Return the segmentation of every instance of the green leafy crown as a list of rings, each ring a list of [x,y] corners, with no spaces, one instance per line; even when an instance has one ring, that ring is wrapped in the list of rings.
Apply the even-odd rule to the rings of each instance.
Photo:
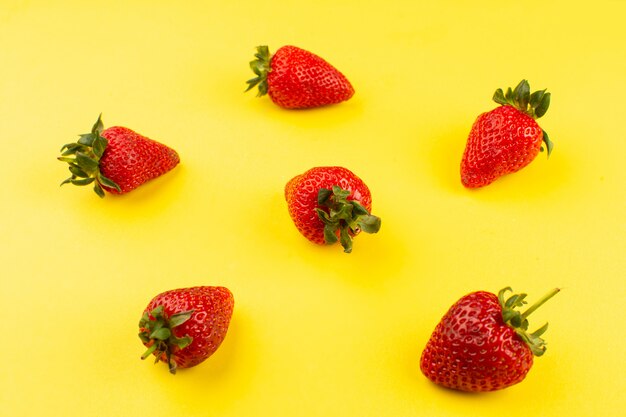
[[[60,184],[62,185],[69,183],[79,186],[85,186],[93,183],[95,192],[101,197],[105,197],[103,186],[121,191],[120,186],[110,179],[101,174],[100,169],[100,160],[108,144],[107,139],[101,136],[103,129],[103,124],[101,118],[100,114],[90,133],[82,134],[77,142],[66,144],[61,149],[62,155],[56,159],[69,164],[69,170],[72,175]]]
[[[257,76],[247,81],[248,86],[246,92],[258,85],[258,91],[257,96],[264,96],[268,91],[267,75],[271,71],[270,64],[271,57],[270,55],[268,46],[258,46],[255,56],[255,60],[250,61],[250,67]]]
[[[190,345],[193,340],[191,336],[178,337],[174,335],[172,329],[184,323],[189,320],[194,310],[186,311],[174,314],[168,317],[164,313],[164,307],[160,304],[149,313],[145,311],[139,323],[140,330],[139,337],[148,347],[141,359],[145,359],[152,354],[156,355],[155,364],[159,362],[164,354],[171,374],[176,374],[177,363],[172,356],[174,349],[182,349]]]
[[[334,244],[339,240],[346,253],[352,252],[352,237],[360,231],[368,233],[377,233],[381,225],[381,220],[378,216],[371,215],[367,209],[357,201],[347,199],[351,192],[347,190],[344,190],[337,186],[333,186],[332,189],[321,188],[318,193],[318,206],[323,207],[315,209],[319,217],[324,224],[324,236],[326,244]],[[339,231],[339,237],[336,236]]]
[[[496,103],[503,105],[509,105],[514,107],[520,111],[535,119],[542,117],[547,111],[550,104],[551,94],[546,89],[536,91],[531,94],[529,82],[524,79],[514,89],[508,88],[506,93],[500,88],[495,91],[493,99]],[[544,129],[543,134],[543,141],[546,147],[548,157],[554,146]]]
[[[514,329],[523,341],[528,345],[535,356],[540,356],[544,354],[546,350],[546,343],[541,337],[548,328],[548,323],[531,333],[528,332],[529,323],[527,317],[542,305],[548,300],[558,293],[561,289],[555,288],[549,292],[522,313],[516,310],[517,307],[521,307],[526,304],[525,298],[528,294],[514,294],[505,300],[505,293],[513,290],[508,286],[498,293],[499,302],[502,308],[502,316],[505,323]]]

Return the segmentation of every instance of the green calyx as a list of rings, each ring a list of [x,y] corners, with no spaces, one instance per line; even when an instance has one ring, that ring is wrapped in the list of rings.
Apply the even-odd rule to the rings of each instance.
[[[101,174],[99,162],[108,144],[107,139],[101,136],[103,129],[103,125],[100,114],[90,133],[82,134],[77,142],[64,145],[61,149],[62,155],[56,159],[69,164],[69,169],[71,176],[62,182],[61,185],[69,183],[79,186],[83,186],[94,184],[93,189],[102,199],[105,195],[103,186],[115,189],[120,193],[121,190],[118,184]]]
[[[526,303],[525,298],[528,294],[514,294],[505,300],[505,293],[512,290],[509,286],[498,292],[498,297],[502,310],[502,316],[505,323],[514,329],[523,341],[528,345],[535,356],[540,356],[544,354],[546,350],[546,343],[541,337],[548,328],[548,323],[531,333],[527,332],[529,324],[527,318],[531,314],[548,300],[558,293],[561,289],[555,288],[549,292],[523,312],[516,311],[516,307],[521,307]]]
[[[177,313],[167,317],[164,313],[164,308],[162,305],[153,309],[150,313],[146,312],[143,315],[139,323],[140,330],[139,337],[148,348],[141,357],[142,361],[152,354],[156,356],[155,363],[158,363],[165,354],[170,373],[175,374],[177,366],[172,357],[173,350],[180,350],[190,345],[193,340],[190,336],[180,337],[176,337],[171,330],[189,320],[194,310]]]
[[[315,209],[319,217],[324,224],[324,236],[326,244],[334,244],[339,240],[346,254],[352,252],[352,237],[361,231],[368,233],[377,233],[381,225],[381,220],[378,216],[371,215],[367,209],[357,201],[347,199],[351,192],[347,190],[344,190],[337,186],[333,186],[332,189],[321,188],[318,193],[318,206],[323,207]]]
[[[550,105],[551,93],[546,92],[546,89],[536,91],[531,94],[530,90],[530,86],[527,80],[522,80],[514,89],[508,88],[506,93],[500,88],[495,91],[493,99],[496,103],[503,105],[509,105],[514,107],[520,111],[535,119],[542,117],[547,111]],[[546,147],[548,157],[553,149],[553,144],[544,130],[543,132],[543,141]],[[543,151],[543,147],[540,149]]]
[[[268,91],[267,75],[271,71],[270,64],[271,57],[270,55],[268,46],[258,46],[255,56],[255,60],[250,61],[250,67],[257,76],[247,81],[248,86],[246,92],[258,85],[258,91],[257,96],[264,96]]]

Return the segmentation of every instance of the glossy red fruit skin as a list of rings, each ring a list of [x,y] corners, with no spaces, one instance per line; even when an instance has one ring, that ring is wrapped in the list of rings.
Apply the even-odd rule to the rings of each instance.
[[[323,229],[324,225],[315,210],[318,206],[317,201],[318,193],[321,188],[331,189],[335,185],[352,193],[347,199],[357,201],[371,212],[372,200],[370,190],[364,182],[350,170],[337,166],[315,167],[291,179],[285,186],[285,198],[287,202],[289,214],[299,232],[311,242],[321,245],[325,244]]]
[[[312,53],[298,47],[287,45],[278,49],[272,57],[270,64],[271,69],[267,76],[268,88],[268,94],[274,103],[284,108],[291,109],[300,109],[317,107],[341,102],[350,99],[354,93],[354,89],[346,77],[334,67],[322,58]]]
[[[121,192],[109,187],[102,187],[108,192],[115,194],[123,194],[133,190],[148,181],[164,174],[172,169],[181,161],[176,151],[158,142],[148,138],[125,127],[116,126],[105,129],[100,135],[108,140],[108,144],[100,161],[100,173],[119,185]]]
[[[533,365],[533,353],[526,343],[519,338],[514,329],[503,322],[502,309],[496,295],[488,292],[478,291],[464,296],[451,307],[434,330],[421,356],[420,367],[424,375],[436,384],[452,389],[473,392],[498,390],[521,382]]]
[[[178,368],[188,368],[199,364],[212,355],[222,343],[227,333],[234,307],[234,299],[232,294],[226,287],[202,286],[167,291],[158,295],[152,299],[143,312],[149,313],[161,304],[164,308],[164,314],[169,317],[177,313],[194,310],[189,320],[171,330],[176,337],[191,336],[193,339],[190,345],[182,349],[175,348],[172,353],[172,357]],[[167,364],[167,359],[164,354],[160,359]],[[148,348],[149,344],[144,343]]]
[[[476,120],[471,129],[461,163],[461,179],[464,186],[468,188],[478,188],[489,184],[504,175],[516,172],[529,164],[537,155],[541,149],[543,138],[543,131],[532,117],[509,105],[503,105],[480,115]]]

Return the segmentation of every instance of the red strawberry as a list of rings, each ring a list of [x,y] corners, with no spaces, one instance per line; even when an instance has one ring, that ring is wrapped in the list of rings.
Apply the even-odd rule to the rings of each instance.
[[[152,354],[157,357],[155,362],[162,361],[168,364],[170,372],[175,373],[177,368],[187,368],[200,364],[216,351],[226,336],[235,303],[232,294],[226,287],[201,286],[167,291],[154,297],[145,309],[139,324],[140,331],[139,337],[148,349],[142,356],[142,360]]]
[[[58,159],[69,164],[69,169],[72,175],[60,185],[70,183],[81,186],[94,184],[94,190],[100,197],[104,197],[104,190],[114,194],[122,194],[131,191],[150,180],[164,174],[174,168],[180,161],[178,154],[173,149],[141,135],[125,127],[113,127],[103,130],[103,125],[100,116],[92,129],[91,133],[81,135],[77,142],[64,145],[61,150],[62,154]]]
[[[313,168],[293,178],[285,186],[285,196],[288,206],[289,213],[297,228],[307,239],[317,244],[334,244],[339,240],[346,253],[350,253],[352,249],[352,238],[362,231],[369,233],[376,233],[380,229],[381,219],[370,214],[372,201],[370,191],[364,182],[348,169],[334,166]]]
[[[489,184],[504,175],[516,172],[530,163],[542,149],[542,142],[545,142],[548,157],[553,146],[546,132],[541,129],[535,120],[545,114],[549,106],[551,95],[544,89],[531,94],[529,83],[523,79],[514,90],[508,89],[505,95],[500,88],[494,93],[493,100],[502,105],[494,110],[480,115],[474,123],[468,138],[461,164],[461,180],[464,186],[470,188],[478,188]]]
[[[505,300],[504,295],[511,288],[505,288],[497,295],[482,291],[470,293],[459,300],[450,308],[436,327],[421,356],[421,370],[425,376],[435,383],[448,388],[473,392],[498,390],[520,382],[525,378],[533,363],[533,355],[540,356],[546,351],[545,343],[540,337],[547,329],[547,323],[533,333],[528,333],[528,316],[551,297],[558,293],[559,289],[554,289],[522,313],[514,309],[525,304],[526,294],[516,294]]]
[[[255,55],[257,59],[250,62],[250,67],[257,76],[247,81],[249,85],[246,92],[258,85],[258,96],[268,94],[275,104],[288,109],[299,109],[317,107],[341,102],[350,99],[354,93],[354,89],[345,76],[330,64],[320,57],[312,53],[294,46],[283,46],[271,57],[267,46],[259,46]]]

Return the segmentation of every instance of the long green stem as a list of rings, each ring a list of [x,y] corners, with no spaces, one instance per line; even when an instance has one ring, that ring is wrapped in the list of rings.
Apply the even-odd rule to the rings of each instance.
[[[521,316],[522,321],[525,319],[542,305],[560,291],[560,288],[555,288],[549,292],[528,308]]]

